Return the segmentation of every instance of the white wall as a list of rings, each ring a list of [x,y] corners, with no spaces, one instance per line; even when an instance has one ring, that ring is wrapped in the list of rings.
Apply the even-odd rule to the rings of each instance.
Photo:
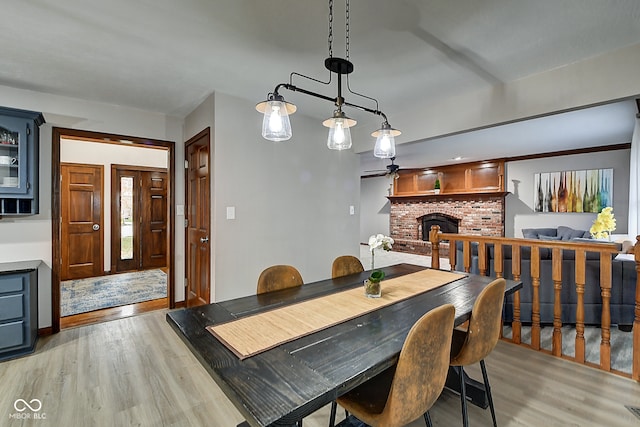
[[[262,139],[260,132],[262,119],[256,111],[253,103],[217,92],[215,96],[215,107],[211,109],[210,98],[186,121],[185,128],[197,133],[207,123],[211,113],[215,111],[213,162],[212,222],[214,235],[212,285],[212,301],[220,301],[255,293],[258,276],[263,269],[273,264],[291,264],[299,270],[305,283],[330,277],[332,260],[342,254],[358,255],[359,213],[360,190],[357,155],[352,151],[331,151],[326,148],[326,130],[319,119],[313,120],[301,115],[292,116],[293,138],[287,142],[275,143]],[[236,207],[236,220],[226,220],[226,207]],[[355,214],[349,215],[349,206],[354,206]],[[191,127],[198,120],[199,126]]]
[[[548,158],[510,162],[506,163],[505,182],[508,191],[512,193],[507,198],[506,209],[505,236],[510,237],[522,237],[521,228],[555,227],[562,225],[582,230],[589,230],[597,214],[593,213],[537,213],[533,211],[534,193],[534,174],[540,172],[551,172],[573,170],[614,168],[613,185],[613,205],[617,226],[615,234],[626,234],[627,230],[629,182],[629,159],[630,153],[628,149],[620,150],[553,157]]]
[[[38,299],[40,328],[52,326],[51,297],[52,234],[51,213],[51,146],[53,126],[165,140],[176,140],[182,136],[182,121],[178,119],[161,114],[112,105],[0,86],[0,97],[2,106],[43,112],[46,122],[40,129],[40,174],[39,178],[40,214],[21,218],[7,217],[0,219],[0,262],[4,262],[40,259],[45,262],[39,270],[39,286]],[[184,200],[182,186],[177,185],[176,198]],[[184,244],[176,244],[176,256],[184,253]],[[183,286],[182,276],[176,275],[176,288]]]
[[[388,236],[390,233],[389,225],[390,203],[387,197],[390,193],[390,187],[392,184],[392,178],[384,176],[380,177],[361,178],[360,221],[360,243],[367,243],[370,236],[374,234],[383,234]]]
[[[60,161],[66,163],[90,164],[103,166],[103,196],[102,205],[104,217],[103,221],[104,245],[104,271],[110,271],[111,267],[111,167],[112,164],[150,167],[168,169],[168,151],[163,149],[148,148],[65,139],[63,137],[60,144]]]

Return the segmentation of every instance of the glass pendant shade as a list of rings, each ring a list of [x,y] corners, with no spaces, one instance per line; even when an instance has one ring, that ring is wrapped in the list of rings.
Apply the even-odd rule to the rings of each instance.
[[[272,141],[282,141],[290,139],[293,136],[286,104],[284,101],[276,100],[268,100],[264,106],[264,114],[262,128],[262,136],[266,139]]]
[[[332,117],[324,121],[323,125],[329,128],[327,143],[328,148],[334,150],[344,150],[352,148],[352,143],[350,131],[350,127],[354,126],[357,122],[354,120],[347,117],[340,111],[336,111]]]
[[[333,119],[335,123],[329,130],[328,138],[327,143],[328,148],[334,150],[343,150],[351,148],[352,142],[350,133],[350,129],[347,123],[342,119]]]
[[[395,146],[395,136],[401,135],[401,132],[390,127],[388,123],[383,123],[382,128],[372,133],[372,136],[376,136],[376,141],[374,149],[374,156],[380,158],[390,158],[395,157],[396,153]]]

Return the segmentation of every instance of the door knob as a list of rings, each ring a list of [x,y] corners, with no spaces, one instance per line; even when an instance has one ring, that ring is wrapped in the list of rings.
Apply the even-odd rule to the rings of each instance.
[[[209,241],[209,240],[208,236],[204,237],[201,237],[200,240],[201,243],[208,243]]]
[[[93,224],[92,228],[94,231],[98,231],[100,229],[100,225],[98,224]]]

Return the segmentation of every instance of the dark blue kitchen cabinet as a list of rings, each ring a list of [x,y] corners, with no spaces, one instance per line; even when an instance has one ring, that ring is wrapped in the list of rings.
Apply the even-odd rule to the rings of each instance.
[[[34,351],[38,332],[38,266],[42,261],[26,261],[22,262],[0,263],[0,361],[30,353]]]
[[[38,195],[39,145],[39,127],[45,122],[42,113],[24,110],[0,107],[0,215],[30,215],[39,213]]]

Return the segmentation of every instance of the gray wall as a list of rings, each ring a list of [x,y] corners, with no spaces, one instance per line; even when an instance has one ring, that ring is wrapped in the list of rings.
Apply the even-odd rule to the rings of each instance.
[[[390,203],[387,197],[392,180],[390,177],[379,177],[361,178],[360,211],[360,243],[367,243],[371,235],[380,233],[386,235],[390,235],[389,225]],[[371,155],[370,153],[363,155]]]
[[[640,44],[636,44],[549,70],[497,85],[488,85],[480,90],[448,93],[443,96],[424,96],[424,103],[420,106],[413,105],[386,111],[394,128],[400,129],[403,133],[395,140],[399,144],[427,139],[524,119],[627,98],[636,98],[640,92],[640,80],[637,73],[640,68]],[[363,152],[372,149],[371,131],[380,125],[379,118],[372,115],[361,115],[352,131],[355,152]]]
[[[629,167],[630,149],[602,152],[563,156],[540,159],[508,162],[506,166],[505,177],[507,190],[512,193],[507,198],[506,208],[505,235],[509,237],[522,237],[521,229],[533,227],[555,227],[563,225],[577,229],[588,230],[596,217],[596,213],[537,213],[533,211],[534,193],[534,174],[538,172],[549,172],[590,169],[614,168],[613,184],[613,211],[616,219],[617,227],[614,234],[626,234],[628,218]]]
[[[330,277],[332,259],[343,254],[358,255],[359,210],[360,190],[357,155],[351,151],[331,151],[326,148],[326,129],[318,119],[311,119],[300,114],[292,115],[293,138],[288,141],[275,143],[262,139],[260,132],[262,118],[255,110],[254,103],[217,92],[187,119],[185,126],[189,133],[200,131],[196,122],[202,125],[211,125],[210,115],[214,115],[212,130],[212,231],[214,245],[212,249],[212,301],[220,301],[247,295],[255,294],[257,279],[262,269],[275,264],[291,264],[299,270],[305,283]],[[226,219],[227,207],[235,207],[235,219]],[[354,206],[354,215],[350,214],[350,206]]]

